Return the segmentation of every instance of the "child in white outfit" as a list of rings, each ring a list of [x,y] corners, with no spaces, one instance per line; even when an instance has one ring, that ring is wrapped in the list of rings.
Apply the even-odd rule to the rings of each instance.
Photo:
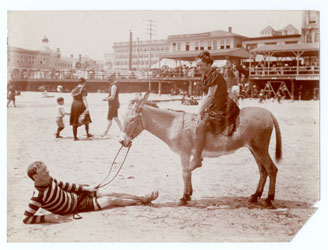
[[[70,113],[65,112],[63,105],[64,105],[64,99],[63,97],[59,97],[58,99],[57,97],[57,103],[58,103],[57,107],[57,111],[56,122],[58,126],[56,134],[56,138],[62,138],[62,136],[60,136],[60,132],[64,129],[65,125],[64,127],[63,117],[66,115],[69,115]]]

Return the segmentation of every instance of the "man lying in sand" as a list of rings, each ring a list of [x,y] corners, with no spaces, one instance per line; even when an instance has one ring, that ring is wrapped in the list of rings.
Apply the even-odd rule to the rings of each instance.
[[[24,214],[26,218],[22,221],[27,224],[42,223],[57,223],[69,221],[72,219],[60,215],[69,214],[75,214],[79,212],[95,211],[115,206],[125,206],[143,204],[147,205],[152,201],[158,198],[158,192],[153,192],[149,195],[143,196],[136,196],[127,194],[111,193],[106,193],[88,186],[68,183],[64,183],[55,179],[50,176],[46,166],[42,161],[36,161],[29,166],[27,172],[28,176],[34,181],[35,190],[27,209]],[[47,215],[35,215],[39,208],[46,210],[52,213]]]

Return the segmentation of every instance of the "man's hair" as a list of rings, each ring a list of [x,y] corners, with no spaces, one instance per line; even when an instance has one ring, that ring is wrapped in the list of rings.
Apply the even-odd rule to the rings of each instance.
[[[28,176],[33,180],[35,179],[33,177],[36,173],[37,175],[37,169],[41,166],[46,165],[42,162],[40,161],[36,161],[34,162],[28,166],[27,173]]]
[[[57,99],[57,103],[59,103],[65,100],[64,99],[63,97],[58,97]]]

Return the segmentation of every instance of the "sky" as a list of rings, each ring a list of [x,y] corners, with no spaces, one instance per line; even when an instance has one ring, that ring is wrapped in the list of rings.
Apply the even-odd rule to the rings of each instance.
[[[250,37],[255,37],[260,35],[260,31],[270,24],[275,29],[281,29],[290,24],[294,25],[301,33],[302,11],[297,10],[289,11],[197,11],[124,11],[8,11],[8,45],[29,49],[37,50],[41,48],[41,40],[46,35],[49,40],[49,47],[52,49],[60,48],[64,56],[83,54],[98,60],[104,60],[104,53],[113,52],[112,46],[114,42],[125,42],[129,41],[129,31],[131,30],[133,34],[133,40],[136,41],[137,37],[141,40],[149,40],[147,28],[148,20],[153,20],[154,35],[152,39],[167,39],[168,35],[198,33],[219,30],[228,31],[228,26],[233,27],[231,32]]]

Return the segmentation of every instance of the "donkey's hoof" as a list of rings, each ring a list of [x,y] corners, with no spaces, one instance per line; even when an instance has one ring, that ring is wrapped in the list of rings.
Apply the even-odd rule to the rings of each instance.
[[[274,200],[274,196],[273,195],[269,195],[264,201],[264,203],[265,207],[272,208],[273,208],[272,201]]]
[[[187,200],[183,198],[181,198],[178,204],[180,206],[186,206],[187,204]]]
[[[248,202],[253,203],[257,203],[258,201],[258,197],[252,195],[248,200]]]
[[[273,201],[269,199],[265,199],[264,202],[264,206],[268,208],[273,208],[272,202]]]

